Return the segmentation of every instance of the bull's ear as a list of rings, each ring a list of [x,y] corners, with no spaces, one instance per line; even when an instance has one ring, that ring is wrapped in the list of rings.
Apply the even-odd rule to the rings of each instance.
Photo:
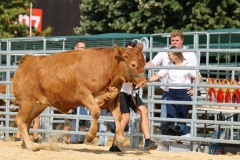
[[[118,45],[116,44],[114,44],[114,52],[118,52]]]
[[[138,43],[137,46],[134,47],[134,50],[136,50],[140,52],[141,52],[143,48],[143,44],[142,43]]]
[[[118,45],[116,44],[114,44],[114,52],[118,54],[117,55],[125,59],[127,57],[126,48],[127,47],[118,47]]]

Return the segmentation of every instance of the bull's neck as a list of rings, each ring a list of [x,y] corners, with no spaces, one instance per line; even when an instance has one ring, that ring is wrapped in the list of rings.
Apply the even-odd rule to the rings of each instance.
[[[118,62],[118,67],[117,65],[118,71],[115,70],[116,73],[115,74],[117,75],[114,81],[115,81],[115,83],[122,85],[123,82],[131,82],[131,78],[130,75],[131,73],[127,65],[127,64],[123,58],[119,64]]]

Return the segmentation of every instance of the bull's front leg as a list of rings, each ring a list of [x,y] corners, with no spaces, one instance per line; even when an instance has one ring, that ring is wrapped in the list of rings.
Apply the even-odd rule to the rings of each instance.
[[[121,114],[120,110],[119,95],[114,99],[114,100],[110,107],[111,108],[109,108],[112,113],[113,117],[114,118],[116,127],[115,132],[115,136],[113,142],[113,144],[119,146],[123,146],[124,144],[124,128],[121,124]]]
[[[98,131],[98,118],[99,118],[101,113],[100,109],[98,105],[94,99],[90,99],[92,100],[88,100],[84,105],[88,107],[91,113],[92,119],[91,125],[89,131],[86,136],[85,141],[85,142],[89,143],[93,141],[94,137],[95,138]]]
[[[109,105],[112,101],[119,93],[119,89],[116,87],[108,87],[107,91],[106,91],[102,94],[97,97],[96,100],[100,108],[105,108],[105,106],[109,106]]]

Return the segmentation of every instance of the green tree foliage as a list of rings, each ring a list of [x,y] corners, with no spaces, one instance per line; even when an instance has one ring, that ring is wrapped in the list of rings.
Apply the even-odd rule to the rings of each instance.
[[[192,31],[193,30],[204,30],[209,29],[230,28],[238,28],[240,27],[239,14],[240,2],[237,0],[220,0],[216,1],[212,0],[205,0],[201,2],[197,2],[193,0],[189,1],[188,1],[184,7],[185,9],[190,8],[191,8],[191,14],[186,14],[190,16],[184,20],[184,22],[185,26],[180,27],[185,29],[184,30]]]
[[[28,26],[25,24],[18,22],[18,19],[19,15],[26,15],[30,14],[25,10],[30,7],[30,3],[36,1],[34,0],[3,0],[1,1],[0,2],[0,38],[5,38],[20,37],[24,37],[29,35],[29,26]],[[46,29],[41,32],[39,32],[33,29],[33,35],[49,35],[49,34],[52,30],[52,28],[51,27],[47,27]]]
[[[240,2],[237,0],[205,0],[201,1],[189,0],[165,0],[161,1],[149,0],[133,0],[129,1],[121,0],[82,0],[80,7],[82,14],[81,16],[80,27],[73,28],[76,34],[94,34],[114,32],[139,33],[150,33],[169,32],[175,28],[185,31],[192,31],[225,28],[240,28]]]

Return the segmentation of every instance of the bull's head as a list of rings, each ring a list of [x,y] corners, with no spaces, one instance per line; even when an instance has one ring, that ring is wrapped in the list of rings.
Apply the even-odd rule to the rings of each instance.
[[[144,57],[142,52],[143,46],[140,42],[136,47],[132,48],[121,48],[116,46],[118,45],[115,45],[115,49],[119,50],[118,51],[118,54],[123,60],[124,65],[126,70],[128,74],[127,81],[132,83],[139,87],[142,87],[146,85],[146,78],[144,74],[144,68],[145,62]]]

